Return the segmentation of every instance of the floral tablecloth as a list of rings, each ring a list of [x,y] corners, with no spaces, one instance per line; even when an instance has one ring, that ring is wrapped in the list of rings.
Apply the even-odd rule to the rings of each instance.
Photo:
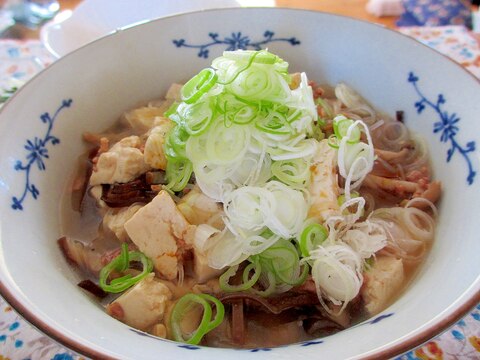
[[[84,359],[82,357],[56,343],[23,320],[4,300],[0,297],[0,360],[50,359],[57,360]],[[427,359],[480,359],[480,303],[470,313],[445,332],[424,345],[397,358],[398,360]],[[400,31],[453,58],[480,79],[480,48],[478,43],[468,32],[465,28],[457,26],[430,28],[405,28]],[[0,40],[0,90],[9,86],[12,77],[22,80],[27,80],[55,60],[39,41],[32,41],[22,42],[11,40]]]

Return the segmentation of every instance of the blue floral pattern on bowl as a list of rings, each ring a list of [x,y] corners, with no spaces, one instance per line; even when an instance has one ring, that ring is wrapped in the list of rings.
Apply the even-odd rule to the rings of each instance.
[[[296,37],[275,37],[275,32],[268,30],[266,30],[263,35],[263,39],[256,41],[252,41],[248,35],[245,35],[241,32],[232,32],[231,35],[221,38],[218,33],[210,32],[208,35],[211,40],[204,44],[188,44],[184,38],[172,41],[175,46],[179,48],[182,47],[198,49],[197,57],[205,58],[209,58],[209,48],[213,46],[222,45],[226,45],[225,51],[232,51],[240,49],[244,50],[248,49],[261,50],[266,45],[272,42],[285,42],[289,43],[293,46],[298,45],[301,43]]]
[[[408,78],[408,82],[412,83],[416,92],[420,98],[414,105],[419,115],[428,107],[432,109],[439,116],[439,121],[435,122],[433,130],[434,133],[440,133],[440,142],[449,143],[449,148],[447,151],[447,156],[446,161],[450,162],[454,154],[457,153],[462,156],[467,164],[467,182],[470,186],[474,181],[476,175],[470,154],[476,150],[476,145],[475,141],[469,141],[464,146],[460,144],[456,137],[460,129],[459,128],[460,117],[454,113],[451,114],[443,109],[443,105],[446,105],[446,100],[443,94],[439,94],[436,101],[428,99],[422,92],[418,85],[419,77],[412,72],[410,72]]]
[[[29,194],[36,200],[41,192],[39,190],[31,180],[32,169],[36,166],[39,171],[43,171],[46,169],[45,160],[49,158],[49,154],[47,145],[51,144],[52,146],[60,143],[60,139],[52,134],[54,123],[61,111],[65,108],[71,107],[72,99],[62,100],[62,103],[58,109],[54,112],[53,116],[46,112],[40,116],[40,120],[47,125],[47,131],[41,138],[36,136],[32,139],[27,139],[24,148],[28,152],[25,163],[19,160],[16,161],[14,168],[16,171],[23,172],[25,176],[25,183],[23,192],[19,197],[13,196],[11,207],[15,210],[23,210],[23,203]]]

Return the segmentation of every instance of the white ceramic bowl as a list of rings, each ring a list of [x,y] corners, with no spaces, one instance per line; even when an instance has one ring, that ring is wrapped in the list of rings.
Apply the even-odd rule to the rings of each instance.
[[[42,27],[40,34],[41,41],[52,54],[58,58],[90,42],[129,24],[143,22],[147,20],[164,16],[194,11],[216,8],[247,6],[274,6],[274,0],[184,0],[178,1],[160,0],[137,0],[133,2],[129,0],[83,0],[74,11],[67,10],[62,12]]]
[[[22,88],[0,112],[0,248],[0,284],[2,295],[30,322],[67,346],[94,358],[165,359],[233,359],[249,358],[272,359],[311,358],[340,359],[394,356],[432,337],[456,321],[480,300],[479,224],[480,202],[479,154],[475,147],[480,139],[480,85],[477,79],[445,57],[407,37],[375,25],[342,17],[307,11],[279,9],[223,9],[169,17],[120,31],[80,49],[56,62]],[[427,138],[431,151],[435,177],[442,181],[444,188],[436,240],[424,266],[409,288],[394,304],[372,319],[340,333],[318,340],[271,349],[233,350],[188,346],[142,334],[106,315],[100,306],[76,286],[78,279],[59,251],[56,240],[60,235],[59,200],[67,179],[76,166],[75,159],[83,150],[81,132],[104,130],[126,110],[145,100],[162,96],[172,82],[184,81],[204,67],[225,49],[267,47],[288,61],[293,71],[305,70],[310,79],[333,84],[343,81],[357,89],[376,106],[392,114],[397,110],[404,110],[407,125]]]

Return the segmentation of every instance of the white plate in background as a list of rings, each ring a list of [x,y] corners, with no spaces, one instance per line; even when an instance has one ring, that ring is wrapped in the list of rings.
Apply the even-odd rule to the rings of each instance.
[[[43,26],[40,33],[40,39],[45,46],[55,57],[59,58],[74,50],[119,28],[136,23],[174,14],[213,8],[248,6],[274,6],[274,0],[180,0],[176,1],[164,0],[85,0],[73,11],[67,10],[60,13],[51,21]]]

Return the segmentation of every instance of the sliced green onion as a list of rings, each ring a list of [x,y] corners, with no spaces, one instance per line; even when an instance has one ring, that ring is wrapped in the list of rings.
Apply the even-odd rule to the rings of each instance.
[[[344,115],[338,115],[334,120],[333,125],[333,129],[335,134],[338,139],[342,139],[343,137],[347,136],[350,127],[354,125],[354,121],[343,116]],[[348,143],[352,144],[359,143],[361,135],[361,131],[358,126],[354,126],[350,132]]]
[[[333,111],[330,105],[323,99],[319,97],[319,98],[316,99],[315,102],[316,105],[320,105],[323,109],[327,116],[327,118],[331,119],[333,116]]]
[[[268,285],[267,287],[266,285],[264,290],[259,290],[252,288],[251,291],[255,294],[260,296],[265,297],[271,296],[275,292],[277,285],[277,283],[276,278],[274,273],[270,271],[266,271],[263,275],[262,273],[263,281],[261,282],[268,284]]]
[[[290,134],[292,131],[291,127],[284,115],[276,111],[271,111],[267,116],[258,118],[255,124],[256,128],[265,132],[272,134]]]
[[[260,277],[262,269],[260,264],[257,259],[253,259],[253,262],[246,266],[243,272],[242,277],[243,283],[238,285],[233,285],[229,284],[229,280],[237,273],[239,267],[238,265],[231,267],[224,273],[220,276],[219,281],[220,288],[224,291],[229,292],[234,292],[245,291],[251,288],[256,284]],[[251,277],[250,274],[253,269],[254,274]]]
[[[153,269],[153,262],[141,252],[133,251],[128,252],[128,246],[125,242],[121,248],[121,253],[107,265],[101,269],[99,277],[99,285],[104,291],[112,293],[120,293],[134,285],[151,273]],[[131,274],[127,274],[121,277],[112,280],[108,283],[109,276],[113,272],[117,272],[124,273],[129,267],[131,261],[140,261],[143,267],[142,272],[135,276]]]
[[[286,277],[285,272],[275,272],[275,275],[284,283],[293,286],[298,286],[304,283],[309,273],[310,268],[309,267],[307,263],[302,264],[302,270],[300,274],[296,277],[291,277],[289,273]]]
[[[273,162],[271,169],[272,174],[280,181],[291,187],[296,188],[301,188],[305,186],[308,182],[310,178],[310,161],[303,158],[287,160],[281,160]]]
[[[323,243],[328,237],[328,230],[324,226],[320,224],[315,223],[309,225],[305,227],[300,236],[299,243],[301,253],[304,258],[310,256],[310,251],[314,249]]]
[[[177,108],[177,112],[178,120],[188,134],[192,136],[196,136],[199,135],[207,130],[216,115],[215,106],[213,105],[213,101],[204,101],[191,104],[181,103]]]
[[[188,104],[191,104],[197,101],[201,96],[207,92],[214,86],[217,81],[217,75],[214,69],[206,68],[201,71],[187,82],[181,89],[181,97],[184,102]]]
[[[289,124],[290,124],[294,122],[300,118],[303,114],[299,109],[295,109],[294,111],[290,111],[288,108],[284,109],[280,108],[277,108],[276,111],[281,113],[284,114],[285,114],[286,120]]]
[[[358,203],[354,204],[352,204],[344,209],[343,212],[344,215],[348,215],[352,213],[352,211],[349,211],[353,209],[353,213],[356,213],[355,207],[356,208],[358,207]],[[345,203],[346,199],[346,197],[344,193],[337,198],[337,202],[340,207]],[[357,191],[353,191],[349,194],[351,199],[360,197],[360,195]],[[364,208],[362,208],[360,212],[359,211],[360,216],[364,216]]]
[[[317,291],[320,295],[341,306],[339,310],[334,313],[341,314],[350,301],[358,295],[363,282],[362,269],[363,271],[363,261],[359,254],[346,244],[339,242],[338,243],[326,244],[317,248],[312,252],[309,260],[312,264],[312,269],[311,274],[316,286]]]
[[[175,305],[171,313],[170,323],[174,340],[194,345],[199,344],[203,337],[209,332],[221,324],[223,320],[225,311],[223,305],[219,300],[212,296],[207,294],[197,294],[189,293],[180,298]],[[181,324],[183,319],[188,316],[190,312],[196,304],[203,306],[203,313],[201,321],[197,329],[185,337],[181,328]],[[212,309],[211,302],[215,307],[216,312],[214,318],[212,319],[213,310]]]
[[[327,140],[329,142],[327,142],[329,146],[335,149],[338,149],[339,147],[339,142],[337,136],[334,134],[333,134],[329,136]]]
[[[168,182],[166,188],[176,192],[183,190],[188,183],[191,177],[193,170],[192,163],[188,160],[182,159],[177,161],[171,160],[167,160],[166,174],[166,178]]]
[[[260,53],[260,51],[254,51],[250,56],[249,60],[248,58],[248,63],[243,67],[238,70],[231,78],[223,82],[219,82],[221,81],[217,82],[222,85],[228,85],[234,82],[239,76],[241,74],[250,68],[255,59]]]
[[[185,151],[186,145],[186,141],[188,140],[189,136],[188,132],[180,125],[176,125],[167,135],[165,146],[165,154],[168,160],[179,160],[187,158]]]
[[[234,111],[233,112],[228,118],[232,123],[239,124],[243,124],[241,125],[247,124],[251,122],[256,118],[258,117],[258,114],[259,110],[253,107],[246,104],[244,106],[240,107]]]
[[[223,56],[228,59],[238,61],[249,61],[251,60],[256,63],[265,64],[273,64],[281,59],[273,54],[266,51],[243,50],[245,51],[224,51]]]
[[[260,263],[263,272],[269,274],[274,274],[273,278],[269,278],[270,286],[273,281],[278,286],[284,284],[295,286],[302,284],[305,280],[308,274],[308,265],[304,264],[302,271],[300,271],[300,261],[298,251],[291,241],[280,239],[273,245],[261,253],[255,256]]]
[[[222,290],[228,292],[249,291],[261,296],[266,297],[275,293],[279,293],[287,291],[293,286],[297,286],[304,283],[309,273],[309,265],[305,263],[301,265],[299,253],[296,247],[290,240],[280,239],[260,254],[250,256],[247,260],[251,263],[246,266],[241,277],[243,282],[237,285],[230,285],[229,280],[236,275],[239,267],[238,265],[229,268],[220,278],[220,286]],[[267,229],[261,235],[267,237],[273,233]],[[263,290],[259,290],[258,283],[262,286]]]
[[[322,129],[322,128],[325,124],[325,123],[322,119],[318,119],[317,123],[313,128],[312,138],[313,138],[319,142],[325,138],[325,134]]]
[[[310,140],[317,117],[317,111],[306,76],[302,76],[300,86],[293,90],[289,88],[288,63],[265,50],[259,51],[245,51],[225,52],[224,56],[215,59],[212,64],[213,69],[204,69],[185,84],[181,90],[182,101],[178,104],[174,103],[164,114],[177,124],[168,135],[164,147],[168,163],[174,161],[167,168],[167,177],[170,181],[168,189],[180,192],[182,186],[186,185],[192,169],[203,192],[218,201],[223,201],[226,193],[244,185],[263,185],[270,177],[270,167],[271,161],[305,158],[312,158],[315,148]],[[302,180],[298,180],[298,187],[302,188]]]
[[[177,109],[180,104],[181,103],[175,102],[173,102],[164,114],[165,117],[169,118],[173,121],[177,123],[179,122],[175,120],[178,118],[172,118],[172,116],[175,116]]]

